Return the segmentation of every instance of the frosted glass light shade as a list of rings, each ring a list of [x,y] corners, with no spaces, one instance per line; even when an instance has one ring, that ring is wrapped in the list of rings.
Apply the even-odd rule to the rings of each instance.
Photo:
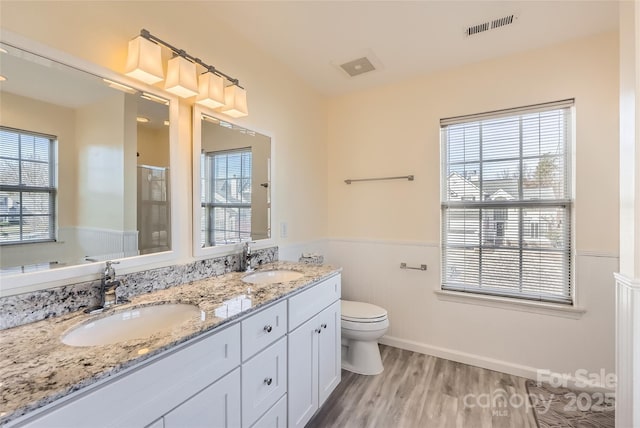
[[[153,84],[162,81],[164,77],[161,54],[161,47],[141,36],[139,36],[129,41],[127,62],[125,69],[125,74],[131,77],[149,84]]]
[[[167,77],[165,84],[165,89],[170,92],[183,98],[186,98],[194,96],[198,94],[198,88],[196,68],[196,64],[180,56],[176,56],[168,61]]]
[[[247,103],[246,90],[243,89],[235,85],[231,85],[226,87],[224,91],[225,95],[225,105],[219,108],[218,111],[232,117],[236,118],[243,117],[248,115],[248,107]]]
[[[213,109],[220,107],[225,105],[224,86],[224,78],[209,72],[199,75],[199,93],[196,100],[196,103],[200,104]]]

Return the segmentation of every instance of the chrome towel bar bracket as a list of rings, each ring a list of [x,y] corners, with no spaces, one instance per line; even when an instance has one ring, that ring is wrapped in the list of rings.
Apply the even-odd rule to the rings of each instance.
[[[400,268],[403,269],[409,269],[425,271],[427,270],[427,265],[425,264],[421,264],[420,267],[415,267],[407,266],[407,263],[402,262],[401,264],[400,262]]]

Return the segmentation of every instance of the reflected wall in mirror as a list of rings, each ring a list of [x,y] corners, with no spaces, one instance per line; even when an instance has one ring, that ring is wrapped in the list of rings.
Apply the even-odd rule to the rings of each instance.
[[[200,191],[200,248],[232,244],[249,240],[258,240],[270,238],[270,178],[271,138],[267,136],[232,124],[204,114],[201,116]]]
[[[4,52],[0,53],[0,74],[5,78],[0,84],[0,274],[10,274],[133,256],[170,250],[169,139],[169,101],[136,90],[2,43]]]

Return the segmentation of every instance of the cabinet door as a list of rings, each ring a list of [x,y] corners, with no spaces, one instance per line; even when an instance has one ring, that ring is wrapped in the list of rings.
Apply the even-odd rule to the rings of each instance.
[[[339,383],[341,379],[341,323],[340,300],[333,304],[321,312],[318,316],[321,332],[318,336],[319,343],[318,350],[319,352],[318,363],[319,406],[321,406]]]
[[[240,369],[238,368],[202,391],[179,406],[164,417],[164,428],[217,427],[236,428],[240,426],[241,421],[240,398]]]
[[[288,380],[288,421],[289,427],[303,427],[311,418],[318,407],[318,334],[316,330],[319,326],[318,318],[314,317],[289,334],[288,365],[289,369]]]
[[[242,366],[242,426],[248,428],[262,415],[268,410],[286,393],[287,383],[287,340],[285,336],[277,342],[256,355]]]
[[[257,421],[255,423],[251,428],[287,428],[287,397],[283,396],[278,402]]]

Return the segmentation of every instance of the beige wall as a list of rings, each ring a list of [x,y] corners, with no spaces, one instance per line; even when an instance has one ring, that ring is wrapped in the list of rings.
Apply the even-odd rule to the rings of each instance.
[[[275,148],[272,200],[272,223],[275,228],[282,220],[288,223],[288,238],[275,240],[277,244],[323,238],[327,230],[326,208],[327,204],[326,101],[281,64],[235,34],[210,13],[210,3],[190,2],[187,9],[182,2],[145,2],[86,2],[82,1],[38,2],[3,1],[0,23],[4,28],[119,72],[124,69],[128,40],[136,36],[143,27],[161,38],[188,51],[239,79],[248,92],[250,116],[237,121],[242,126],[272,135]],[[172,166],[173,178],[177,177],[178,195],[180,206],[189,206],[191,200],[190,161],[191,123],[186,111],[181,108],[179,130],[181,163]],[[189,208],[180,222],[178,250],[184,254],[191,254],[190,223],[191,213]],[[185,108],[191,105],[191,100],[180,103]],[[56,18],[56,26],[51,25],[51,16]]]
[[[78,120],[76,125],[78,168],[78,179],[76,185],[78,197],[82,202],[78,207],[78,227],[108,229],[118,231],[124,230],[124,153],[125,125],[124,110],[125,94],[117,93],[98,102],[77,109]]]
[[[162,167],[169,167],[169,135],[166,129],[160,129],[148,127],[138,123],[137,130],[137,151],[139,155],[137,158],[137,164],[142,165]]]
[[[569,374],[582,367],[590,372],[614,371],[614,293],[613,274],[618,266],[618,39],[614,32],[441,72],[333,99],[329,106],[328,146],[329,226],[328,262],[343,265],[343,298],[375,303],[387,308],[391,325],[385,343],[534,378],[538,368]],[[576,112],[575,195],[575,238],[577,250],[574,271],[578,306],[586,310],[585,314],[550,312],[512,304],[494,305],[479,301],[451,301],[436,293],[440,287],[440,162],[439,119],[551,101],[575,97]],[[397,176],[415,174],[415,182],[397,181],[344,184],[346,178]],[[427,272],[399,270],[401,261],[413,266],[427,263]]]
[[[576,239],[577,249],[618,253],[618,161],[617,34],[607,34],[562,45],[463,67],[331,100],[329,114],[329,236],[438,242],[439,238],[440,197],[439,193],[440,173],[439,119],[569,98],[576,99]],[[345,185],[342,180],[348,178],[389,176],[415,174],[415,182],[404,181]]]

